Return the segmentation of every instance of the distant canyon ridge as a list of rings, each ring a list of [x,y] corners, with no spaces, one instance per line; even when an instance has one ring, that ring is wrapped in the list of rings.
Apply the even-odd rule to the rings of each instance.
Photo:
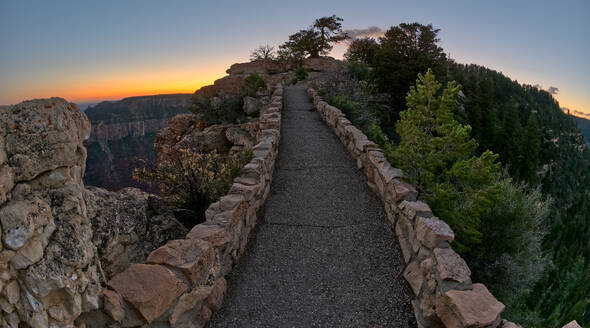
[[[125,187],[136,187],[146,191],[155,192],[154,188],[136,181],[132,177],[133,170],[148,163],[155,163],[157,156],[153,146],[154,139],[159,130],[168,126],[171,118],[179,114],[187,114],[192,94],[169,94],[165,95],[142,96],[125,98],[119,101],[105,101],[90,107],[85,111],[92,125],[91,135],[84,143],[88,151],[84,184],[100,187],[110,190],[115,191]]]

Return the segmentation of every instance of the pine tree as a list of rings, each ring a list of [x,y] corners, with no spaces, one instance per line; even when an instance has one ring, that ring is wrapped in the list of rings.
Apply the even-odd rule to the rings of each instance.
[[[538,121],[535,114],[533,112],[529,117],[526,127],[525,152],[525,157],[523,163],[522,171],[521,175],[522,179],[530,183],[533,183],[537,181],[536,173],[539,160],[539,156],[541,140]]]
[[[415,87],[411,87],[407,100],[408,109],[400,114],[401,118],[396,125],[396,130],[401,138],[401,142],[394,152],[393,156],[396,165],[403,169],[410,181],[417,185],[422,197],[431,205],[435,214],[448,223],[456,233],[455,247],[458,252],[466,252],[473,246],[481,242],[481,217],[487,214],[496,201],[500,198],[500,186],[498,182],[500,163],[495,162],[498,156],[487,150],[481,156],[474,156],[478,143],[470,137],[471,127],[467,125],[462,125],[454,119],[454,112],[457,106],[457,95],[462,87],[455,82],[449,82],[446,89],[439,94],[441,84],[436,81],[433,72],[429,69],[425,75],[419,74]]]

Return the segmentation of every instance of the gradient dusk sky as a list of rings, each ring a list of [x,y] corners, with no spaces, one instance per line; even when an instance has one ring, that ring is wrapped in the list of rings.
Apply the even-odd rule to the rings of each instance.
[[[85,102],[159,93],[192,92],[222,76],[231,63],[247,61],[251,50],[261,44],[279,45],[291,34],[311,24],[315,18],[335,14],[343,18],[344,29],[360,29],[375,26],[385,29],[403,22],[431,23],[440,30],[441,44],[447,53],[458,62],[480,64],[499,71],[522,83],[559,88],[555,96],[562,106],[590,115],[590,1],[392,1],[270,1],[200,1],[112,0],[90,1],[0,0],[0,104],[16,103],[26,99],[59,96],[75,102]],[[346,47],[340,44],[331,54],[340,58]]]

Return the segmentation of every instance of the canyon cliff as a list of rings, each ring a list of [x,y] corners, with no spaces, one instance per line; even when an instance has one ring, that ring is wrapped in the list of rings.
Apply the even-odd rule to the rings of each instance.
[[[159,130],[168,126],[171,118],[178,114],[188,113],[187,109],[190,105],[191,94],[170,94],[168,95],[142,96],[125,98],[119,101],[105,101],[87,109],[86,114],[92,125],[92,129],[89,139],[84,142],[88,152],[84,181],[86,185],[98,186],[110,190],[118,190],[125,187],[137,187],[154,193],[153,189],[132,179],[132,173],[135,168],[151,163],[155,163],[157,157],[153,147],[154,138]]]

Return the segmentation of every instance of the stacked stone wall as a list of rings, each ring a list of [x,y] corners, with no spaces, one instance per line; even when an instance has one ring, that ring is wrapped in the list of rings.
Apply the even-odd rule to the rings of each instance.
[[[494,297],[482,283],[472,283],[470,276],[471,272],[466,263],[450,246],[455,236],[451,228],[443,221],[434,216],[428,204],[416,199],[418,194],[413,186],[404,181],[402,171],[390,165],[379,146],[369,140],[366,135],[353,125],[339,109],[324,102],[311,85],[307,90],[322,118],[340,139],[357,163],[358,168],[366,174],[369,187],[381,198],[388,218],[399,242],[406,265],[403,274],[415,296],[412,303],[416,319],[419,327],[518,327],[517,325],[500,318],[505,306]]]
[[[258,221],[261,209],[269,193],[280,136],[281,112],[283,105],[283,87],[279,83],[274,90],[270,104],[262,109],[260,116],[260,131],[257,144],[252,149],[254,157],[242,170],[240,175],[235,179],[228,193],[210,206],[206,212],[206,222],[195,226],[183,239],[172,240],[149,254],[145,264],[134,264],[107,282],[108,289],[103,291],[103,304],[100,311],[109,317],[102,318],[103,322],[123,327],[131,327],[147,325],[161,327],[204,327],[214,312],[220,309],[226,289],[226,282],[224,278],[245,250],[250,234]],[[99,321],[96,315],[93,321]]]

